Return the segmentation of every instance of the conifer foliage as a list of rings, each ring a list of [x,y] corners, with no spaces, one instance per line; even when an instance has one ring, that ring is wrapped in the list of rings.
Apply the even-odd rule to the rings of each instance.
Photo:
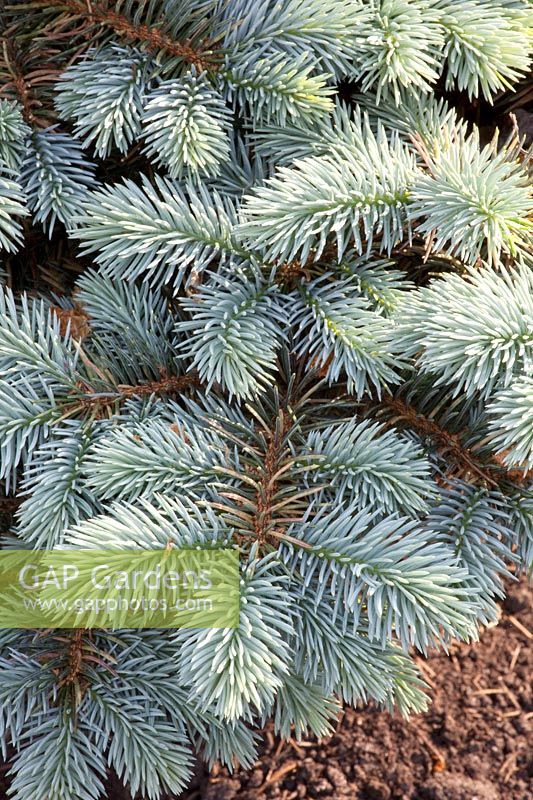
[[[281,737],[329,734],[341,705],[374,702],[405,714],[427,708],[427,694],[411,653],[476,637],[479,625],[495,620],[504,577],[533,567],[533,276],[530,159],[516,131],[506,140],[479,129],[468,112],[503,99],[527,77],[533,41],[533,14],[528,0],[334,0],[27,0],[3,11],[0,118],[0,472],[5,496],[17,498],[14,522],[1,541],[4,548],[149,548],[175,546],[239,548],[241,568],[240,627],[226,630],[8,631],[0,632],[0,738],[14,800],[95,800],[103,795],[106,770],[113,769],[132,795],[154,800],[187,787],[196,754],[211,763],[253,765],[260,727],[270,718]]]

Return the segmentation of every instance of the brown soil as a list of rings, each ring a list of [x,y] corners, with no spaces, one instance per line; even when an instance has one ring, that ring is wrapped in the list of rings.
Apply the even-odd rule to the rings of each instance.
[[[265,744],[259,760],[251,771],[238,771],[232,776],[224,769],[216,768],[209,774],[198,775],[195,785],[180,797],[184,800],[533,800],[533,753],[530,723],[533,717],[531,684],[532,666],[533,614],[530,588],[523,582],[512,586],[503,605],[500,625],[483,631],[479,644],[453,646],[450,655],[437,654],[418,662],[430,687],[433,702],[428,713],[414,716],[408,721],[373,708],[358,710],[347,709],[339,723],[335,735],[327,741],[280,742],[268,728],[265,732]],[[117,780],[110,778],[106,800],[130,800]],[[7,800],[7,796],[0,780],[0,800]]]

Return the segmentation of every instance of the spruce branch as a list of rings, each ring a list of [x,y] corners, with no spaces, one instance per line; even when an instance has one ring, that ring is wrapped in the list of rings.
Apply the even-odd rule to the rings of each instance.
[[[362,31],[364,37],[361,51],[355,61],[355,77],[362,81],[363,92],[372,89],[375,93],[377,103],[391,95],[397,105],[401,98],[401,89],[406,88],[413,92],[428,92],[440,74],[443,43],[443,36],[438,13],[433,4],[417,0],[372,0],[369,4],[370,17]]]
[[[24,142],[30,131],[29,127],[25,122],[23,116],[23,109],[17,101],[0,100],[0,173],[15,174],[20,171],[24,150]]]
[[[427,522],[431,534],[453,546],[458,560],[468,571],[467,585],[476,591],[479,605],[478,615],[483,625],[496,620],[498,616],[496,600],[504,595],[502,578],[511,576],[507,565],[516,561],[512,550],[517,539],[512,527],[506,498],[499,491],[489,491],[484,487],[474,487],[459,481],[451,481],[447,487],[441,488],[440,500],[432,510]]]
[[[496,139],[481,150],[479,142],[479,132],[477,129],[467,138],[456,132],[452,140],[438,148],[431,154],[425,149],[428,172],[420,173],[413,188],[410,204],[410,216],[412,220],[420,220],[416,226],[417,232],[427,235],[429,249],[456,255],[471,267],[482,257],[494,266],[498,263],[502,254],[508,253],[515,257],[519,249],[527,249],[533,229],[530,217],[533,210],[533,199],[526,170],[504,149],[496,150]]]
[[[515,493],[511,498],[511,514],[510,525],[515,532],[518,540],[518,551],[521,561],[521,567],[523,572],[529,576],[533,573],[533,485],[530,480],[526,487]]]
[[[232,59],[244,54],[252,59],[266,55],[270,58],[281,52],[293,58],[305,53],[313,55],[322,70],[339,78],[349,74],[353,58],[357,56],[363,40],[362,32],[369,15],[368,10],[359,0],[330,0],[326,3],[321,0],[285,0],[275,3],[270,0],[255,2],[248,0],[237,0],[229,6],[222,6],[221,13],[227,24],[222,43],[224,49]],[[236,17],[240,20],[238,25],[231,24]]]
[[[87,58],[70,65],[57,83],[55,101],[57,110],[62,119],[74,121],[74,136],[81,140],[83,149],[93,145],[97,156],[107,157],[115,145],[121,153],[126,153],[130,145],[140,134],[145,94],[149,87],[153,65],[145,55],[138,51],[113,44],[99,51],[89,51]]]
[[[526,266],[497,273],[486,266],[476,270],[470,270],[462,276],[449,274],[440,279],[434,279],[428,286],[403,295],[392,317],[397,323],[393,330],[396,344],[404,349],[405,355],[415,357],[417,367],[425,374],[433,375],[437,386],[452,386],[454,398],[463,393],[469,399],[476,395],[485,400],[497,390],[506,387],[520,374],[530,374],[533,355],[533,304],[531,290],[533,283],[533,271]]]
[[[26,150],[26,154],[21,167],[21,183],[27,199],[28,209],[32,212],[34,221],[42,223],[50,239],[57,221],[69,227],[72,219],[80,213],[83,202],[90,190],[96,186],[94,178],[94,165],[85,159],[78,143],[66,134],[59,132],[55,126],[30,133]]]
[[[114,404],[118,401],[122,402],[130,398],[143,397],[149,397],[153,395],[166,396],[181,395],[184,390],[191,387],[197,387],[201,385],[195,374],[183,376],[169,376],[156,381],[151,381],[134,385],[117,385],[115,391],[107,392],[89,392],[82,396],[78,401],[81,407],[88,408],[99,407]]]
[[[132,793],[155,800],[182,791],[190,777],[193,751],[211,764],[252,766],[257,754],[258,728],[270,719],[281,736],[328,735],[341,703],[373,702],[406,715],[426,709],[428,700],[410,645],[421,650],[476,636],[480,624],[494,621],[504,579],[533,563],[533,475],[530,394],[533,358],[530,162],[516,125],[508,142],[484,144],[471,115],[485,122],[485,101],[521,79],[529,62],[531,13],[525,0],[211,0],[25,0],[7,8],[0,76],[6,100],[0,101],[0,241],[7,253],[0,284],[32,286],[29,295],[0,292],[0,473],[14,510],[14,529],[2,539],[3,549],[162,550],[239,551],[239,624],[232,629],[129,630],[120,616],[113,631],[0,631],[0,752],[13,760],[12,792],[17,800],[97,800],[110,767]],[[474,111],[453,94],[440,98],[444,86],[469,93]],[[31,211],[52,239],[21,221]],[[97,153],[97,170],[83,156],[84,147]],[[42,277],[55,294],[40,295]]]
[[[306,357],[309,366],[323,370],[324,376],[330,384],[346,376],[349,390],[359,397],[374,387],[379,394],[383,385],[393,384],[399,381],[397,369],[406,366],[395,343],[391,322],[369,308],[369,302],[362,296],[357,282],[352,276],[333,282],[331,273],[327,272],[312,282],[302,281],[292,296],[292,324],[294,331],[296,354]]]
[[[401,437],[394,429],[384,431],[378,423],[352,420],[351,422],[331,425],[311,431],[307,438],[304,454],[309,452],[309,481],[326,485],[339,497],[344,498],[352,507],[372,509],[386,513],[397,512],[414,516],[429,509],[428,502],[434,495],[428,463],[422,456],[422,451],[413,443]]]
[[[286,437],[292,427],[292,421],[286,411],[282,409],[273,430],[267,432],[267,446],[264,455],[264,467],[261,472],[255,497],[255,512],[253,520],[253,527],[256,538],[260,545],[264,544],[271,529],[276,524],[274,509],[277,493],[279,487],[278,482],[287,455],[286,450]]]
[[[187,382],[172,384],[172,378],[177,372],[175,355],[170,340],[173,323],[168,301],[162,292],[143,285],[139,286],[106,278],[95,272],[87,272],[77,283],[74,310],[78,309],[85,315],[90,326],[90,340],[83,346],[93,360],[98,362],[99,368],[112,376],[122,397],[126,396],[125,385],[139,386],[139,396],[147,393],[151,387],[156,394],[186,388]]]
[[[20,218],[28,215],[29,211],[26,204],[26,198],[20,185],[15,181],[0,175],[0,246],[8,252],[16,252],[19,248],[23,241],[22,226],[20,222]]]
[[[92,430],[77,421],[60,429],[55,428],[49,442],[45,442],[25,470],[22,490],[28,494],[16,512],[17,534],[22,541],[37,549],[51,549],[62,544],[65,530],[82,519],[93,516],[99,508],[92,494],[84,485],[82,474],[84,460],[92,441]]]
[[[384,395],[378,402],[394,415],[390,418],[389,424],[395,425],[401,422],[424,437],[429,436],[442,448],[442,454],[455,460],[468,475],[472,473],[493,487],[498,485],[490,472],[473,458],[469,450],[463,447],[459,435],[451,433],[441,426],[434,420],[423,415],[412,405],[398,397],[390,395]]]
[[[531,38],[527,36],[531,26],[531,11],[524,5],[519,4],[513,9],[511,4],[503,2],[492,3],[488,0],[468,0],[459,4],[448,0],[439,0],[436,4],[439,14],[439,21],[444,30],[445,42],[443,53],[447,65],[446,88],[450,89],[456,84],[460,90],[466,90],[470,98],[477,96],[480,90],[490,102],[502,90],[509,89],[527,73],[531,64]]]
[[[25,49],[17,34],[17,30],[7,28],[0,40],[1,47],[0,70],[3,79],[0,91],[2,96],[16,101],[20,104],[22,116],[27,125],[39,127],[48,127],[50,123],[50,112],[40,97],[43,88],[54,82],[60,74],[60,69],[45,64],[54,57],[49,48],[35,48]]]
[[[330,735],[335,731],[334,722],[338,715],[341,707],[323,688],[320,684],[310,684],[297,675],[291,675],[285,677],[282,685],[277,694],[273,714],[274,732],[286,739],[291,738],[293,734],[298,742],[310,731],[317,737],[322,738]]]
[[[524,374],[511,383],[508,387],[497,392],[488,408],[490,417],[491,437],[491,445],[496,448],[506,467],[522,471],[525,477],[533,472],[533,377]]]
[[[252,554],[243,566],[241,580],[241,606],[239,627],[234,629],[219,629],[178,632],[177,639],[181,645],[180,660],[180,677],[191,688],[189,693],[205,707],[212,708],[219,718],[231,721],[240,717],[251,719],[253,711],[261,714],[271,709],[276,695],[289,671],[290,655],[287,638],[292,632],[292,616],[284,589],[288,579],[277,571],[273,557],[257,558]]]
[[[414,158],[395,136],[390,141],[383,128],[374,135],[366,119],[363,124],[365,148],[347,149],[344,153],[298,159],[291,167],[280,167],[276,175],[245,198],[239,232],[269,259],[292,260],[297,257],[304,263],[310,258],[319,259],[330,240],[336,243],[339,262],[350,243],[358,254],[370,253],[379,233],[379,250],[390,253],[394,245],[410,232],[405,210],[414,176]]]
[[[320,487],[302,488],[297,480],[303,471],[290,443],[299,430],[299,422],[289,394],[282,398],[274,387],[271,397],[267,395],[265,405],[259,404],[252,417],[259,425],[257,431],[247,422],[230,422],[221,417],[210,423],[218,434],[230,444],[238,445],[242,452],[236,467],[221,466],[217,471],[221,478],[236,479],[231,487],[219,489],[222,502],[210,501],[210,505],[223,513],[239,532],[243,546],[256,543],[260,549],[279,546],[280,541],[292,539],[287,532],[288,526],[296,519],[301,518],[308,498],[318,493]],[[306,544],[300,540],[293,540],[302,548]]]
[[[427,707],[428,699],[424,692],[425,687],[411,658],[396,643],[384,647],[369,638],[367,624],[362,622],[356,632],[344,628],[341,620],[332,613],[331,603],[323,603],[317,608],[304,597],[297,600],[300,614],[297,618],[296,668],[300,670],[307,683],[319,680],[325,691],[332,692],[344,702],[354,704],[371,699],[387,708],[397,707],[405,717],[413,711],[424,711]]]
[[[156,175],[154,187],[147,178],[143,178],[140,186],[129,179],[113,186],[105,186],[92,194],[85,204],[83,213],[77,220],[79,227],[72,235],[81,241],[84,254],[97,253],[96,259],[106,270],[107,274],[131,280],[145,274],[160,286],[172,281],[176,292],[186,278],[185,270],[194,263],[195,271],[200,272],[215,260],[230,263],[248,258],[250,253],[240,242],[235,233],[235,209],[231,201],[202,186],[195,189],[188,187],[187,195],[181,186]]]
[[[167,487],[179,485],[186,491],[202,493],[202,486],[215,476],[215,468],[227,462],[227,458],[217,438],[196,426],[191,426],[179,420],[171,425],[160,420],[149,420],[132,427],[113,431],[101,440],[96,442],[88,456],[85,468],[89,484],[98,498],[121,497],[133,499],[141,495],[150,495]]]
[[[146,154],[156,163],[167,167],[171,178],[183,178],[189,175],[196,178],[214,176],[219,173],[221,162],[228,160],[230,152],[229,140],[230,112],[204,76],[189,73],[180,80],[164,81],[148,95],[143,114],[143,125]]]
[[[287,320],[287,313],[276,291],[277,287],[250,277],[230,280],[218,275],[213,275],[209,283],[203,284],[191,299],[182,301],[182,307],[191,314],[192,320],[179,322],[176,329],[185,344],[180,349],[180,358],[192,358],[192,366],[198,371],[200,378],[206,385],[207,391],[216,381],[228,391],[230,397],[249,398],[272,382],[276,351],[279,347]]]
[[[24,738],[26,745],[14,760],[13,769],[12,793],[15,800],[41,800],[44,796],[68,797],[74,794],[81,800],[98,800],[104,790],[105,764],[102,754],[95,749],[90,738],[90,731],[85,725],[77,724],[67,712],[62,715],[52,711],[47,714],[36,715],[31,731],[26,731]],[[40,763],[44,767],[40,770],[35,770],[35,763]]]
[[[417,528],[418,523],[403,517],[391,517],[378,521],[366,511],[356,513],[339,502],[335,507],[323,506],[313,517],[294,524],[288,532],[311,546],[303,550],[288,541],[281,546],[289,568],[301,576],[306,600],[318,606],[326,593],[334,598],[334,614],[346,628],[354,617],[357,626],[363,605],[367,608],[370,639],[380,643],[383,648],[395,635],[405,646],[412,644],[423,651],[451,636],[467,639],[474,635],[475,600],[471,599],[469,590],[463,587],[466,571],[455,564],[454,553],[441,543],[426,540]]]
[[[366,138],[367,134],[366,119],[359,106],[353,109],[336,98],[330,114],[307,120],[303,123],[288,120],[285,124],[281,125],[273,122],[256,125],[250,133],[250,137],[258,154],[273,164],[287,166],[298,159],[313,155],[326,155],[336,152],[342,157],[346,152],[360,153],[363,159],[368,148]]]
[[[316,65],[305,52],[296,58],[289,58],[283,53],[274,53],[257,61],[252,57],[241,57],[236,63],[230,62],[223,65],[218,73],[221,89],[225,91],[229,99],[252,109],[254,118],[283,125],[290,119],[297,119],[303,124],[306,120],[329,113],[332,108],[331,96],[334,90],[327,85],[328,74],[316,74]]]
[[[133,795],[139,792],[154,800],[164,792],[179,793],[184,789],[191,777],[192,755],[185,738],[172,723],[166,720],[164,712],[138,700],[126,688],[101,683],[93,689],[91,697],[93,709],[90,722],[101,731],[99,747],[108,747],[108,762]]]

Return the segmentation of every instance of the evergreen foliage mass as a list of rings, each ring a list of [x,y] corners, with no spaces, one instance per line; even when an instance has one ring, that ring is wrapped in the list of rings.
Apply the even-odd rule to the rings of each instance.
[[[15,800],[95,800],[103,795],[106,772],[111,767],[134,796],[156,799],[187,787],[196,753],[209,763],[253,765],[261,727],[268,718],[282,737],[329,734],[341,705],[374,702],[404,714],[425,709],[429,698],[412,654],[477,636],[479,626],[495,620],[504,580],[533,567],[533,205],[529,154],[515,129],[507,139],[476,124],[476,113],[507,103],[510,91],[522,90],[531,64],[533,13],[529,0],[352,0],[30,0],[8,4],[2,14],[0,129],[0,472],[5,496],[17,505],[13,524],[3,537],[2,548],[153,548],[174,546],[238,547],[241,561],[241,622],[235,630],[0,631],[0,740]]]

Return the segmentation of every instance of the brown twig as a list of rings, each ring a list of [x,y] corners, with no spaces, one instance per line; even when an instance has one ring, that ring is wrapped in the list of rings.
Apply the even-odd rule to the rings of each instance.
[[[33,111],[34,102],[31,97],[31,93],[26,79],[17,62],[17,56],[16,45],[14,41],[3,37],[2,42],[3,59],[11,75],[11,82],[6,82],[2,87],[2,94],[12,87],[15,91],[19,100],[24,120],[29,124],[37,124],[37,120]]]
[[[274,477],[280,469],[280,463],[283,452],[283,444],[285,436],[291,426],[291,421],[289,416],[285,411],[281,411],[281,426],[276,425],[275,429],[267,434],[268,440],[264,458],[264,465],[259,480],[259,487],[256,493],[256,511],[253,524],[257,539],[261,544],[265,541],[273,520],[273,504],[278,484]]]
[[[74,630],[67,654],[67,668],[64,675],[59,682],[59,686],[67,685],[71,685],[77,682],[82,671],[83,661],[83,638],[85,630],[81,628]]]
[[[171,56],[180,58],[196,67],[201,71],[208,68],[213,69],[215,65],[211,54],[205,42],[201,48],[197,49],[193,46],[190,40],[176,41],[170,36],[158,28],[144,24],[136,24],[123,15],[105,7],[105,4],[92,2],[88,0],[63,0],[58,6],[69,12],[75,17],[79,17],[85,20],[90,24],[96,24],[110,28],[129,42],[142,43],[150,52],[158,52],[162,51]],[[34,0],[39,5],[50,8],[50,0]]]
[[[68,699],[74,712],[79,706],[90,683],[89,665],[96,665],[115,675],[115,671],[112,665],[115,660],[110,654],[98,650],[92,640],[93,635],[92,631],[84,628],[76,628],[69,630],[61,630],[47,629],[39,632],[40,637],[47,637],[51,634],[52,649],[39,653],[38,659],[44,667],[49,666],[57,681],[57,688],[68,694]]]
[[[190,375],[165,377],[159,380],[136,385],[118,385],[115,392],[107,394],[95,393],[94,396],[88,394],[78,400],[79,406],[84,408],[101,406],[103,407],[108,406],[131,397],[145,397],[153,394],[158,395],[178,394],[187,388],[200,386],[198,375],[192,374]]]
[[[440,446],[442,451],[447,453],[467,471],[472,472],[488,484],[495,487],[499,486],[499,474],[492,468],[477,461],[468,448],[464,447],[458,435],[450,432],[433,420],[424,415],[413,406],[400,398],[396,398],[391,395],[384,395],[377,403],[393,413],[393,421],[402,420],[411,428],[424,436],[428,436]]]

